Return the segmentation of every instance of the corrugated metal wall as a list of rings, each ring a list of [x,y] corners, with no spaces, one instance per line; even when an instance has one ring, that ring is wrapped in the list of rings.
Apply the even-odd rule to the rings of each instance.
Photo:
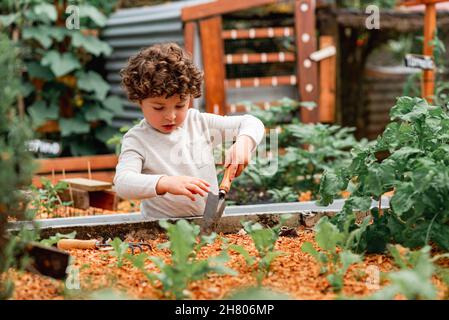
[[[113,48],[113,52],[106,62],[107,79],[111,87],[112,92],[120,96],[124,103],[124,113],[115,117],[113,122],[113,126],[118,128],[126,124],[130,124],[136,119],[143,118],[138,106],[128,101],[124,92],[120,86],[120,80],[119,71],[123,67],[130,56],[138,52],[138,50],[156,43],[173,41],[183,46],[183,33],[181,17],[181,11],[183,7],[200,3],[208,2],[211,0],[188,0],[154,6],[119,10],[110,17],[102,34],[102,38]],[[197,54],[195,58],[195,63],[201,67],[201,58]],[[197,100],[194,106],[198,108],[202,100]],[[200,52],[199,48],[199,44],[197,44],[196,52]]]
[[[409,75],[416,72],[416,69],[411,69],[400,66],[398,67],[369,67],[365,70],[364,81],[364,109],[362,117],[362,121],[358,126],[358,130],[362,136],[371,140],[376,139],[378,135],[384,131],[385,127],[390,121],[389,113],[391,108],[395,105],[397,97],[403,96],[403,89]]]

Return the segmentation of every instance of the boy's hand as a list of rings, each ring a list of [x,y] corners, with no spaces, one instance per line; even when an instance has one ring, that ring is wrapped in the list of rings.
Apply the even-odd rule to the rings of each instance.
[[[204,197],[209,191],[210,184],[206,181],[202,179],[188,176],[162,176],[159,180],[156,186],[156,191],[159,196],[168,192],[168,193],[176,195],[183,195],[189,197],[192,201],[196,201],[195,200],[194,194],[199,194]]]
[[[243,135],[238,137],[235,143],[230,147],[226,153],[224,166],[226,169],[229,165],[231,172],[231,181],[236,177],[238,177],[247,166],[251,159],[251,152],[255,146],[253,139],[245,135]]]

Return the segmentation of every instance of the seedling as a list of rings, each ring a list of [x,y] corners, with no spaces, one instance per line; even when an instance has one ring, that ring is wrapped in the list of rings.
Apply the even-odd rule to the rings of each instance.
[[[65,190],[69,187],[68,183],[61,181],[54,185],[49,179],[43,178],[41,179],[42,187],[38,188],[33,185],[32,184],[31,189],[35,196],[31,202],[32,207],[36,210],[45,212],[49,215],[53,214],[56,209],[61,206],[68,206],[72,204],[72,201],[65,202],[61,200],[59,194]]]
[[[202,236],[198,239],[200,232],[200,227],[185,220],[178,220],[175,225],[163,220],[158,224],[167,231],[169,241],[160,246],[160,248],[168,248],[171,252],[171,263],[164,262],[160,257],[152,256],[148,257],[145,253],[133,256],[126,256],[133,264],[136,268],[140,269],[156,288],[159,282],[162,284],[162,294],[167,298],[183,299],[190,296],[187,288],[191,281],[202,279],[212,272],[220,274],[227,274],[236,275],[235,271],[226,267],[225,264],[228,259],[227,250],[222,250],[221,255],[202,260],[198,259],[198,254],[201,248],[206,245],[214,242],[216,238],[215,232],[209,236]],[[151,260],[159,269],[160,273],[151,273],[146,270],[145,263],[147,259]]]
[[[255,276],[258,286],[261,286],[263,279],[269,274],[271,265],[275,258],[285,253],[275,250],[275,245],[279,235],[282,226],[292,215],[281,215],[279,223],[271,228],[269,227],[265,228],[258,223],[248,222],[242,222],[244,229],[251,237],[258,252],[258,257],[251,256],[246,249],[238,245],[231,245],[229,248],[241,254],[244,258],[247,265],[253,267],[257,263],[255,272]]]
[[[353,241],[359,236],[361,230],[355,230],[349,233],[347,228],[344,232],[339,231],[337,227],[329,221],[328,217],[322,217],[314,229],[316,233],[315,238],[318,245],[321,250],[319,251],[314,248],[312,243],[306,241],[302,246],[302,251],[311,255],[320,264],[320,274],[326,274],[326,279],[333,288],[334,292],[341,292],[344,282],[344,277],[349,267],[354,264],[362,261],[361,256],[353,253],[348,249],[352,246]],[[369,217],[362,224],[361,229],[366,228],[369,222]],[[337,251],[338,246],[341,250]]]
[[[68,234],[66,234],[57,233],[53,236],[50,236],[49,238],[41,240],[40,243],[47,246],[52,246],[58,243],[59,240],[64,239],[74,239],[76,236],[76,231],[74,231]]]
[[[408,299],[435,299],[437,293],[436,289],[432,283],[432,277],[435,271],[435,267],[430,256],[430,246],[426,246],[417,251],[411,251],[398,245],[388,245],[389,251],[400,270],[388,273],[386,276],[392,283],[369,297],[372,299],[393,299],[396,295],[401,294]]]

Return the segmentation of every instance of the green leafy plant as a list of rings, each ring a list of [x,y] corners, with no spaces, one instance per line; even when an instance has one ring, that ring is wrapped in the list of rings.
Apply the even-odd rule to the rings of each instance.
[[[354,148],[352,152],[353,157],[349,167],[326,171],[321,181],[320,190],[320,204],[329,205],[341,190],[346,190],[350,184],[352,191],[351,195],[346,201],[342,211],[333,220],[341,230],[346,217],[355,210],[369,212],[372,199],[379,200],[385,192],[394,191],[390,204],[390,209],[382,211],[371,209],[373,223],[365,229],[358,245],[359,251],[384,252],[387,243],[398,243],[411,248],[422,246],[433,240],[443,250],[449,250],[449,204],[446,199],[449,192],[449,116],[447,107],[431,106],[424,100],[419,98],[401,97],[390,111],[392,121],[374,144],[360,148]]]
[[[61,206],[68,206],[72,204],[72,201],[62,201],[59,195],[63,191],[68,189],[69,185],[65,181],[60,181],[54,184],[47,178],[41,178],[42,187],[40,188],[33,185],[31,186],[31,190],[34,195],[33,199],[31,202],[32,207],[39,212],[43,211],[49,215],[53,215],[56,209]]]
[[[227,251],[223,249],[220,255],[206,259],[198,259],[198,253],[202,247],[215,241],[216,237],[215,233],[208,236],[202,236],[198,239],[200,232],[200,227],[182,219],[173,224],[163,220],[159,221],[160,226],[166,230],[169,240],[160,247],[167,248],[171,251],[171,259],[170,263],[164,262],[160,257],[152,256],[148,257],[145,253],[128,257],[136,268],[140,269],[155,287],[158,283],[162,284],[163,295],[167,298],[183,299],[189,296],[187,289],[190,282],[194,280],[198,280],[206,277],[208,273],[213,272],[220,274],[227,274],[236,275],[235,271],[226,267],[225,264],[228,259]],[[151,273],[146,270],[145,262],[149,258],[159,269],[160,273]]]
[[[258,107],[253,107],[251,114],[257,117],[268,127],[277,128],[279,149],[271,150],[269,141],[266,145],[271,157],[256,157],[243,172],[241,176],[235,180],[230,196],[235,204],[244,204],[269,201],[296,201],[300,193],[310,191],[312,198],[316,198],[319,190],[319,178],[324,171],[332,168],[336,169],[348,165],[351,160],[350,148],[367,144],[367,140],[357,141],[353,134],[354,128],[343,128],[337,125],[315,124],[299,124],[298,107],[311,107],[305,102],[296,102],[290,99],[283,99],[278,106],[274,106],[266,110],[262,110]],[[283,147],[286,152],[281,152]],[[292,191],[289,195],[288,190]]]
[[[115,132],[111,125],[114,115],[122,112],[122,101],[116,96],[108,94],[110,87],[98,71],[91,68],[99,63],[98,57],[111,55],[112,49],[107,43],[99,39],[98,30],[106,24],[105,15],[86,1],[75,3],[79,9],[80,28],[68,28],[65,23],[70,20],[70,12],[66,12],[66,2],[57,2],[46,0],[19,0],[2,2],[0,6],[0,27],[8,34],[19,42],[24,61],[23,76],[24,82],[21,92],[34,128],[39,128],[50,121],[57,122],[59,134],[49,133],[41,134],[43,138],[59,139],[62,143],[64,154],[78,155],[109,152],[106,142]]]
[[[114,146],[116,155],[119,155],[121,150],[121,145],[123,137],[131,128],[131,126],[129,125],[125,125],[120,128],[118,133],[115,133],[106,143],[111,146]],[[136,120],[132,123],[135,125],[138,124],[141,120]]]
[[[254,274],[258,285],[260,287],[264,278],[269,274],[271,265],[275,258],[285,253],[275,250],[275,245],[279,235],[281,228],[292,215],[281,215],[279,223],[272,227],[268,227],[264,228],[261,224],[249,221],[245,222],[242,222],[244,229],[252,239],[258,253],[258,257],[251,256],[246,249],[238,245],[232,245],[228,248],[240,253],[244,257],[246,264],[250,267],[256,267]]]
[[[128,243],[122,241],[120,238],[116,237],[109,244],[112,246],[113,250],[110,254],[117,258],[117,263],[116,263],[118,268],[121,268],[126,258],[130,258],[132,255],[128,254],[128,251],[129,247]]]
[[[50,236],[49,238],[41,240],[40,243],[47,246],[52,246],[58,243],[59,240],[64,239],[75,239],[76,235],[76,231],[73,231],[73,232],[66,234],[57,233],[53,236]]]
[[[336,226],[329,221],[328,217],[321,218],[315,227],[315,239],[320,251],[316,250],[311,242],[305,242],[302,246],[302,251],[311,255],[320,265],[320,274],[325,274],[329,283],[333,288],[334,292],[340,292],[344,284],[344,277],[349,267],[354,264],[361,262],[363,256],[353,253],[350,249],[361,234],[362,230],[367,227],[370,221],[369,217],[364,219],[359,229],[351,231],[349,227],[354,220],[349,220],[344,231],[340,231]]]
[[[415,251],[411,251],[398,245],[388,245],[388,249],[396,264],[400,269],[399,271],[389,272],[386,276],[392,283],[378,291],[369,298],[372,299],[382,299],[380,300],[392,299],[400,293],[408,299],[435,299],[437,292],[435,287],[431,282],[435,269],[433,262],[435,260],[430,257],[430,246],[426,246],[419,250]]]
[[[16,107],[21,90],[20,71],[22,64],[19,58],[17,45],[0,32],[0,157],[0,299],[8,299],[13,292],[14,284],[4,273],[13,267],[20,267],[27,256],[23,255],[22,261],[16,261],[17,253],[22,253],[25,242],[36,237],[34,232],[24,228],[20,230],[17,237],[7,234],[7,225],[9,217],[18,220],[26,220],[31,212],[26,210],[27,202],[25,195],[21,190],[30,184],[35,167],[32,154],[26,150],[26,141],[32,139],[33,135],[27,118],[17,116]]]

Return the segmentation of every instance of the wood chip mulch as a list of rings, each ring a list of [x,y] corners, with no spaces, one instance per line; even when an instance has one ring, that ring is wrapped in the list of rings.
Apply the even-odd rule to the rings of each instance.
[[[26,272],[10,271],[11,278],[14,280],[16,288],[12,299],[85,299],[89,293],[99,290],[113,288],[118,292],[124,293],[127,297],[139,299],[161,299],[160,287],[154,288],[142,273],[126,261],[120,269],[116,265],[116,258],[110,255],[108,251],[92,250],[79,250],[75,249],[69,251],[74,259],[74,266],[80,269],[79,274],[81,290],[64,290],[64,282],[43,277]],[[313,242],[313,232],[302,227],[297,228],[298,237],[280,237],[276,245],[277,250],[282,250],[285,254],[275,259],[269,274],[262,284],[278,292],[286,293],[294,299],[306,299],[311,300],[334,299],[338,297],[332,290],[324,276],[319,274],[319,266],[312,257],[302,252],[301,247],[305,241]],[[239,272],[238,276],[210,274],[205,279],[192,282],[188,289],[192,299],[220,299],[224,298],[235,290],[255,285],[256,281],[250,268],[246,266],[243,257],[234,251],[230,251],[230,260],[226,265]],[[367,267],[375,266],[382,272],[390,271],[395,269],[391,259],[385,255],[366,255],[362,264],[350,267],[345,277],[344,289],[342,293],[344,297],[359,298],[367,297],[378,289],[367,284]],[[252,255],[256,255],[256,250],[250,236],[242,234],[229,234],[224,236],[230,244],[236,244],[244,246]],[[151,249],[146,249],[147,254],[160,257],[168,263],[170,255],[168,249],[158,249],[157,245],[167,240],[162,236],[154,240],[144,241],[151,245]],[[199,254],[200,258],[206,258],[220,254],[221,248],[221,241],[217,240],[212,244],[204,247]],[[440,280],[436,278],[432,281],[437,286],[439,299],[444,298],[448,290]],[[147,260],[146,264],[149,272],[159,272],[151,261]],[[388,283],[381,282],[380,288]]]

